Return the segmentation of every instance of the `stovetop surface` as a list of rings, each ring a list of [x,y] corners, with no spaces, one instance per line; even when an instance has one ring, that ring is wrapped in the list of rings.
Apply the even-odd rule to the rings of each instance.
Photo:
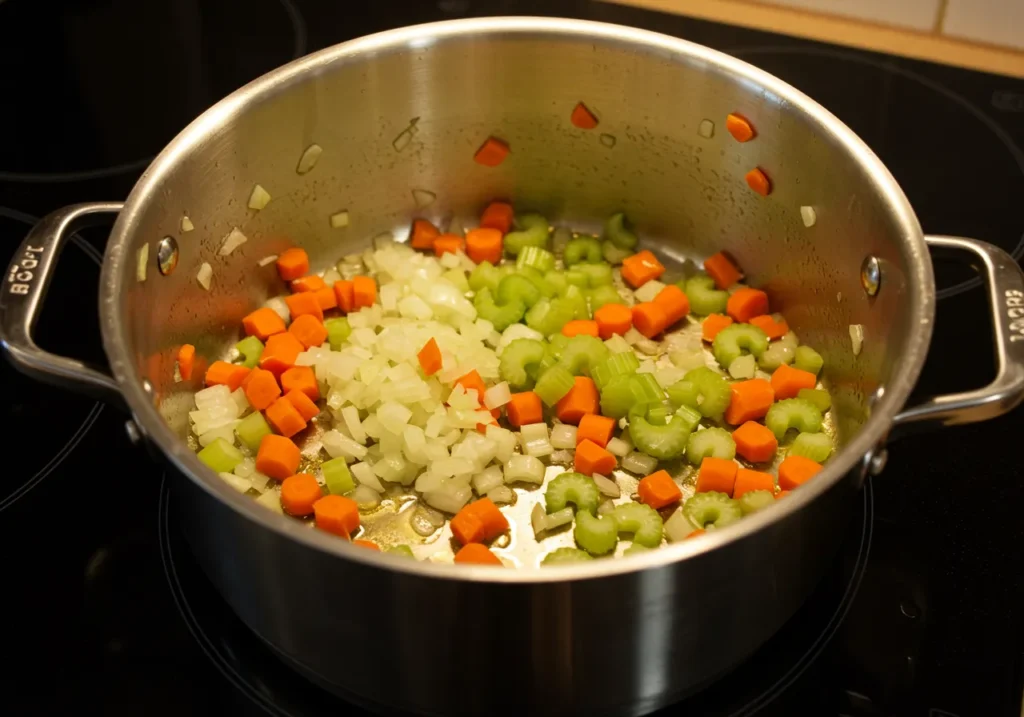
[[[85,1],[0,0],[0,62],[0,90],[6,100],[0,123],[0,257],[7,261],[36,218],[66,203],[124,198],[153,155],[196,115],[235,88],[294,57],[364,34],[402,25],[466,16],[536,14],[586,18],[647,28],[712,46],[772,72],[821,102],[865,139],[902,184],[926,231],[983,238],[1021,256],[1024,246],[1024,81],[583,0],[542,2],[454,0],[372,3],[358,9],[325,0]],[[361,710],[322,693],[283,666],[233,615],[202,576],[174,526],[175,500],[157,463],[126,439],[123,415],[94,401],[35,383],[2,364],[5,471],[0,472],[0,535],[7,549],[0,605],[7,620],[3,641],[11,666],[0,672],[4,713],[136,715],[266,714],[289,715],[363,714]],[[885,473],[867,483],[840,557],[807,604],[768,645],[719,685],[659,715],[1020,716],[1024,675],[1022,471],[1019,456],[1021,413],[983,424],[906,438],[891,447]],[[937,262],[940,297],[933,346],[914,397],[967,389],[992,379],[994,362],[985,296],[968,270]],[[83,231],[63,255],[37,333],[44,348],[103,363],[95,305],[105,231]]]

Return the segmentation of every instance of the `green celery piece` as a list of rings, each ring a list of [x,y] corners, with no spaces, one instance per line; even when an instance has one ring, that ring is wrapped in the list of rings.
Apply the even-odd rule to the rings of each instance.
[[[683,420],[687,428],[688,432],[692,432],[699,424],[702,417],[699,411],[689,406],[684,405],[678,407],[675,412],[675,415]]]
[[[600,339],[589,335],[581,334],[571,338],[562,350],[559,363],[573,375],[578,375],[590,376],[593,368],[610,357],[610,351]]]
[[[637,554],[641,553],[648,552],[652,549],[637,542],[635,542],[623,551],[624,556]]]
[[[479,290],[474,299],[474,307],[480,317],[492,323],[496,331],[502,332],[511,325],[519,321],[524,315],[526,307],[522,300],[515,298],[505,304],[495,303],[491,290],[485,287]]]
[[[524,246],[517,256],[516,265],[517,269],[530,268],[543,273],[553,270],[555,265],[555,256],[549,251],[540,246]]]
[[[731,388],[727,381],[713,370],[705,366],[701,366],[690,370],[684,375],[683,380],[691,383],[696,387],[699,397],[694,404],[686,403],[691,407],[696,408],[703,416],[717,421],[721,420],[731,401]]]
[[[658,426],[666,426],[673,414],[672,407],[665,401],[647,404],[644,407],[636,406],[631,410],[631,414],[636,411],[641,418],[643,418],[653,425]]]
[[[669,401],[675,406],[680,407],[688,407],[696,409],[701,405],[699,400],[702,394],[699,388],[695,383],[684,378],[668,387],[666,389]]]
[[[585,289],[589,288],[589,278],[586,273],[574,268],[567,271],[566,273],[566,277],[568,284],[579,287],[581,289]]]
[[[552,335],[548,340],[548,344],[549,352],[557,358],[561,357],[562,353],[571,339],[560,332]]]
[[[781,340],[771,343],[767,350],[760,355],[757,360],[758,365],[763,371],[772,372],[784,364],[789,364],[794,360],[795,350],[793,346]]]
[[[484,261],[477,265],[469,275],[468,280],[468,285],[473,291],[478,292],[485,288],[489,289],[492,293],[497,291],[498,286],[501,279],[505,274],[502,270],[492,264],[488,261]]]
[[[630,351],[610,355],[599,363],[591,362],[591,375],[598,389],[602,390],[612,380],[620,376],[626,376],[634,374],[641,364],[634,352]]]
[[[523,338],[511,341],[501,354],[499,365],[499,371],[502,378],[509,383],[511,387],[517,390],[526,390],[533,384],[530,375],[531,368],[541,363],[545,357],[546,348],[543,342],[532,339]]]
[[[442,274],[442,278],[446,279],[464,293],[470,290],[465,271],[457,268],[453,268],[446,271]]]
[[[415,559],[415,556],[410,546],[406,544],[400,544],[389,547],[385,552],[409,558]]]
[[[197,457],[204,463],[216,472],[230,473],[245,458],[241,451],[223,438],[217,438],[209,445],[198,452]]]
[[[563,326],[574,318],[574,309],[571,303],[562,298],[548,299],[542,298],[527,311],[525,317],[525,323],[531,328],[546,336],[559,335]]]
[[[553,270],[545,273],[544,275],[544,279],[547,284],[555,290],[556,294],[563,296],[568,286],[568,282],[565,273],[561,271]]]
[[[255,411],[242,419],[240,423],[236,426],[235,431],[242,443],[253,452],[257,452],[263,437],[271,433],[270,427],[261,412]]]
[[[594,480],[588,476],[575,472],[567,472],[561,474],[550,481],[545,492],[545,507],[548,514],[554,513],[563,509],[570,503],[574,505],[577,512],[582,511],[594,513],[601,499],[600,491]]]
[[[355,484],[344,458],[338,457],[321,463],[321,469],[328,489],[331,494],[341,495],[347,493],[355,488]]]
[[[694,465],[699,465],[705,457],[711,457],[730,460],[735,457],[736,448],[735,443],[730,432],[722,428],[713,427],[700,431],[696,431],[690,434],[686,450],[687,459]]]
[[[639,404],[632,407],[629,413],[629,430],[630,436],[637,450],[660,460],[667,460],[679,457],[685,453],[690,432],[684,419],[673,415],[667,424],[657,425],[648,420],[651,404]]]
[[[665,399],[665,394],[651,374],[635,374],[621,376],[612,379],[601,391],[601,414],[618,419],[627,415],[632,407],[637,404],[658,403]]]
[[[689,300],[691,313],[704,316],[717,313],[725,314],[729,295],[727,291],[716,289],[714,280],[706,274],[699,274],[677,284],[683,289]]]
[[[590,319],[591,315],[586,296],[583,291],[578,286],[569,285],[561,297],[573,306],[574,318],[579,319]]]
[[[613,285],[602,285],[588,290],[587,295],[589,299],[591,312],[595,312],[602,307],[608,304],[619,304],[626,305],[625,301]]]
[[[523,248],[527,246],[546,247],[550,229],[547,219],[540,214],[525,214],[516,218],[516,224],[519,229],[508,233],[504,238],[504,250],[511,255],[518,255]]]
[[[527,309],[531,307],[542,298],[542,293],[530,279],[520,274],[511,274],[501,279],[495,297],[498,305],[506,305],[516,300],[522,301]]]
[[[702,528],[713,526],[717,529],[722,528],[737,521],[742,518],[742,511],[737,501],[722,492],[709,491],[694,494],[683,506],[684,515],[694,524]]]
[[[796,348],[794,362],[795,368],[807,371],[817,375],[823,366],[823,359],[819,353],[809,346],[800,346]]]
[[[611,242],[614,246],[625,250],[634,248],[638,242],[638,238],[629,225],[624,213],[620,212],[610,216],[605,222],[603,234],[603,238]]]
[[[755,490],[744,493],[738,500],[739,506],[744,516],[760,510],[771,505],[776,501],[773,493],[767,490]]]
[[[733,360],[747,352],[759,358],[768,348],[768,337],[762,329],[749,324],[740,324],[734,323],[721,330],[715,337],[712,346],[713,353],[716,359],[722,367],[727,369]]]
[[[624,259],[630,256],[633,252],[629,249],[624,249],[617,246],[611,241],[606,239],[602,244],[602,253],[604,260],[613,265],[620,265]]]
[[[655,549],[661,544],[663,535],[663,522],[657,511],[644,503],[626,503],[615,507],[611,513],[617,524],[619,533],[634,533],[633,544]]]
[[[264,348],[264,344],[259,339],[254,336],[249,336],[235,344],[235,347],[242,355],[244,359],[241,364],[249,368],[254,368],[257,364]]]
[[[545,405],[552,406],[564,397],[573,387],[575,383],[572,374],[560,365],[556,365],[549,368],[539,375],[533,390],[540,398]]]
[[[797,398],[809,401],[813,404],[823,413],[827,412],[831,407],[831,399],[829,394],[826,390],[820,389],[808,389],[804,388],[798,392]]]
[[[335,317],[324,320],[324,325],[328,332],[328,339],[331,350],[337,351],[348,338],[351,333],[351,328],[347,318],[343,317]]]
[[[765,425],[771,430],[778,440],[782,440],[787,432],[792,429],[808,433],[815,433],[821,430],[823,419],[821,411],[811,402],[801,398],[792,398],[776,402],[769,409],[765,417]]]
[[[593,557],[588,553],[580,549],[568,547],[561,547],[547,554],[541,561],[541,565],[549,565],[580,562],[593,560]]]
[[[576,515],[574,531],[574,539],[578,545],[592,555],[602,555],[613,551],[617,543],[618,527],[615,519],[611,514],[600,518],[586,511],[579,511]]]
[[[587,277],[588,285],[591,289],[603,286],[611,286],[613,282],[612,268],[609,264],[602,262],[590,263],[579,264],[573,268],[576,272],[581,272]]]
[[[551,298],[559,294],[556,286],[548,283],[545,277],[547,275],[534,268],[525,266],[516,270],[515,273],[529,280],[545,298]]]
[[[563,259],[566,266],[570,266],[582,263],[594,263],[602,261],[602,254],[601,243],[597,238],[591,237],[578,237],[570,240],[564,251]]]
[[[833,449],[832,438],[824,433],[799,433],[789,448],[788,455],[799,455],[822,464],[829,456]]]

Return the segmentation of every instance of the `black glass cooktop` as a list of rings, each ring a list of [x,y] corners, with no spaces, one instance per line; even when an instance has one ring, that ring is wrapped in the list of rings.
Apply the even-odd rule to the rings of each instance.
[[[1024,81],[581,0],[420,0],[407,2],[345,3],[322,0],[153,0],[0,0],[0,94],[0,259],[8,260],[36,218],[66,203],[124,198],[148,161],[186,123],[229,91],[296,56],[369,32],[431,20],[499,14],[547,14],[615,22],[661,31],[721,49],[774,73],[823,103],[865,139],[904,187],[926,231],[983,238],[1020,256],[1024,248]],[[175,528],[175,498],[157,465],[125,437],[124,416],[93,401],[36,384],[2,364],[4,467],[0,472],[0,529],[5,559],[0,594],[8,666],[0,671],[0,713],[16,715],[359,715],[362,710],[323,693],[292,672],[240,623],[207,583]],[[1018,443],[1024,423],[1018,415],[903,440],[890,448],[887,470],[867,484],[843,550],[806,606],[754,657],[705,693],[658,714],[688,716],[794,715],[1015,717],[1021,715],[1024,686],[1024,519],[1024,489]],[[970,273],[957,266],[937,263],[941,300],[932,350],[916,392],[919,397],[980,386],[994,375],[986,299]],[[63,256],[38,333],[44,347],[102,362],[94,303],[105,235],[99,231],[78,235]]]

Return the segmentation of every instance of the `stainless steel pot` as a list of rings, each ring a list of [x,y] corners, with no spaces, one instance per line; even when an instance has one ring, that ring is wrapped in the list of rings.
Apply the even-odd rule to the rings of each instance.
[[[250,627],[318,684],[361,702],[434,714],[539,713],[640,714],[700,689],[753,652],[796,610],[833,554],[865,474],[881,469],[887,437],[912,424],[952,424],[983,420],[1014,408],[1024,392],[1024,280],[1010,256],[980,240],[924,236],[903,193],[873,153],[837,119],[798,91],[745,63],[681,40],[623,27],[553,19],[483,19],[406,28],[345,43],[292,63],[244,87],[200,116],[158,156],[124,203],[82,204],[54,212],[30,233],[10,268],[2,296],[2,342],[9,359],[25,373],[127,405],[137,430],[176,467],[184,530],[211,580]],[[264,509],[229,488],[197,460],[184,441],[193,385],[172,383],[175,347],[188,340],[212,358],[234,341],[240,316],[281,288],[272,267],[257,268],[257,260],[296,241],[322,267],[383,230],[403,230],[414,215],[412,189],[436,191],[428,216],[476,216],[488,199],[505,195],[558,221],[586,227],[615,210],[626,209],[649,244],[677,260],[729,249],[757,285],[765,285],[798,334],[824,353],[841,449],[816,479],[776,507],[711,536],[628,559],[520,572],[403,561],[365,551]],[[929,247],[963,250],[987,279],[999,358],[998,377],[990,386],[903,409],[928,349],[935,309]],[[111,212],[118,214],[106,251],[99,307],[113,377],[37,348],[30,334],[61,246],[78,227]],[[513,153],[499,169],[476,166],[471,154],[490,133],[509,141]],[[736,110],[754,121],[757,141],[738,144],[723,129],[725,115]],[[572,128],[567,115],[583,99],[602,121],[592,133]],[[775,190],[764,199],[746,188],[742,175],[756,165],[768,172]],[[312,141],[325,148],[316,169],[300,176],[296,161]],[[236,225],[250,240],[228,257],[217,256],[222,239]],[[274,200],[259,214],[246,209],[253,184],[266,186]],[[327,216],[347,207],[352,221],[347,230],[330,230]],[[864,351],[854,356],[847,327],[864,325]],[[203,261],[215,267],[210,292],[194,279]],[[150,245],[146,280],[136,278],[139,250]],[[163,276],[155,257],[168,260],[175,242],[177,268]],[[808,229],[800,220],[800,206],[814,206],[818,222]],[[711,139],[697,133],[706,117],[718,125]],[[196,231],[180,231],[184,214]]]

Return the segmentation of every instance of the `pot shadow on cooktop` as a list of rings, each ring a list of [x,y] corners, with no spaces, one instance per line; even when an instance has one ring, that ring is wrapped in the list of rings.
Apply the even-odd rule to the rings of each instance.
[[[790,717],[800,709],[816,714],[836,713],[843,690],[829,678],[827,660],[821,656],[844,619],[858,591],[870,551],[873,521],[873,490],[868,479],[839,555],[801,610],[749,660],[708,689],[684,701],[658,711],[659,717],[746,717],[755,713],[769,717]],[[171,595],[193,638],[230,687],[224,686],[231,695],[222,700],[239,714],[296,717],[345,714],[374,714],[319,689],[287,666],[263,640],[250,631],[225,603],[202,572],[175,524],[174,496],[165,480],[161,488],[158,512],[160,554]]]

